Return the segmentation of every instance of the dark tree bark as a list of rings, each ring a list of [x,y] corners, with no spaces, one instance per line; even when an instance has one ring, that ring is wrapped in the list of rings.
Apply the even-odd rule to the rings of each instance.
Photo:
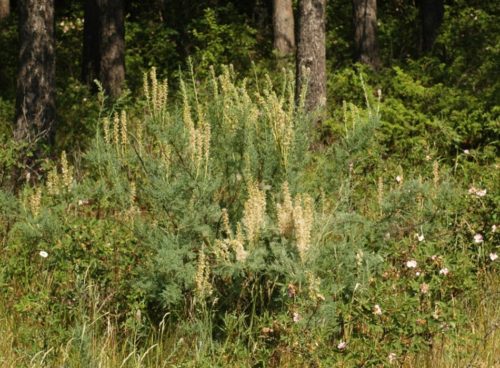
[[[96,0],[86,0],[84,10],[84,20],[83,43],[82,68],[82,82],[94,88],[95,88],[94,80],[99,79],[100,61],[100,29],[99,8]]]
[[[279,57],[285,57],[293,54],[295,50],[295,30],[292,0],[273,0],[273,19],[274,41],[274,47]]]
[[[422,51],[427,52],[431,50],[433,46],[438,33],[439,28],[443,20],[444,14],[444,0],[421,0],[418,2],[420,13],[421,24],[422,34]]]
[[[54,0],[19,0],[19,29],[20,43],[19,66],[17,81],[16,106],[14,136],[16,140],[23,141],[33,146],[36,155],[37,148],[46,143],[52,143],[55,131],[55,49],[54,26]]]
[[[378,69],[380,66],[379,50],[377,40],[377,0],[353,0],[354,41],[355,41],[355,60],[370,66],[373,69]]]
[[[125,78],[125,49],[124,0],[86,0],[85,6],[83,51],[82,64],[82,81],[93,87],[93,82],[96,78],[100,81],[106,93],[113,98],[117,97],[121,94]]]
[[[9,16],[10,12],[10,0],[0,0],[0,21],[5,18]]]
[[[302,0],[299,2],[298,35],[296,70],[297,80],[297,96],[299,96],[306,90],[305,108],[309,111],[320,109],[326,105],[326,61],[325,38],[325,30],[326,0]]]
[[[113,98],[118,97],[121,93],[125,78],[125,44],[124,5],[123,0],[98,0],[100,14],[100,80],[106,92]]]

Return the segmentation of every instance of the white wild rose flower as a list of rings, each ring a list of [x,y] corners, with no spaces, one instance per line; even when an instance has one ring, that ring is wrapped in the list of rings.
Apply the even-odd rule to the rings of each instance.
[[[347,347],[347,343],[344,341],[340,341],[337,346],[338,351],[339,350],[343,350]]]
[[[415,268],[417,267],[417,263],[416,260],[410,260],[406,262],[406,263],[407,268],[411,268],[409,269]]]
[[[487,194],[487,190],[485,189],[480,189],[482,190],[477,190],[476,195],[479,197],[483,197]]]
[[[439,272],[440,275],[444,275],[444,276],[448,275],[449,271],[448,268],[442,268]]]
[[[474,195],[478,197],[484,197],[487,193],[487,189],[479,189],[473,186],[470,188],[469,188],[468,192],[470,195]]]
[[[484,240],[482,234],[478,233],[474,235],[474,242],[480,244],[478,243],[483,243]]]

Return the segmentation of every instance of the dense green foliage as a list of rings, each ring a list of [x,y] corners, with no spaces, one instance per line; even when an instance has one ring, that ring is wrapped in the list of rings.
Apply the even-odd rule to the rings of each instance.
[[[95,96],[79,82],[82,12],[79,2],[57,7],[58,119],[57,144],[36,172],[17,164],[25,149],[11,140],[17,50],[16,13],[1,23],[0,57],[0,364],[9,367],[66,366],[70,367],[251,366],[381,366],[410,364],[416,353],[434,351],[442,341],[466,341],[469,305],[479,306],[481,280],[489,277],[498,282],[499,169],[499,5],[494,2],[461,0],[450,3],[433,51],[425,56],[419,52],[418,13],[411,1],[380,2],[379,38],[384,66],[378,73],[351,63],[352,52],[350,3],[332,2],[328,9],[329,100],[327,118],[318,132],[294,95],[294,77],[285,61],[276,62],[272,53],[270,9],[263,1],[165,1],[161,13],[147,2],[130,1],[127,22],[127,93],[111,104],[101,92]],[[12,177],[17,172],[27,179],[21,186]],[[459,362],[477,359],[474,354]]]

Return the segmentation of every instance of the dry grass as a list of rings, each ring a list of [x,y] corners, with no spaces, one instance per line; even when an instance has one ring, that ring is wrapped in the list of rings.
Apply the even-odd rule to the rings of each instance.
[[[58,347],[42,350],[35,354],[29,355],[18,342],[16,324],[13,316],[0,309],[0,368],[72,367],[133,368],[155,368],[171,366],[195,367],[212,366],[217,363],[197,351],[196,343],[176,337],[168,337],[160,331],[156,336],[149,339],[148,349],[139,350],[134,342],[136,336],[130,336],[124,341],[118,342],[116,330],[112,323],[103,316],[81,329],[81,335]],[[500,367],[500,285],[498,275],[490,274],[485,277],[483,292],[477,292],[480,298],[467,301],[465,308],[469,311],[470,319],[468,324],[458,331],[459,338],[441,338],[436,341],[432,350],[407,359],[401,366],[407,368],[447,368],[468,367],[485,368]],[[248,356],[231,358],[224,354],[218,358],[212,357],[226,366],[249,366]],[[298,363],[291,355],[290,360],[280,359],[279,366],[295,367]],[[338,362],[338,367],[350,367],[349,361]],[[99,324],[98,330],[104,330],[104,333],[96,333],[96,328]]]

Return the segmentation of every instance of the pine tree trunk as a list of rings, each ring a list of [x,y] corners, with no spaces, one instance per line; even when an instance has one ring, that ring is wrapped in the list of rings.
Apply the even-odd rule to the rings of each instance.
[[[10,12],[10,0],[0,0],[0,21],[5,18],[9,16]]]
[[[292,55],[295,50],[295,40],[294,17],[293,13],[292,0],[273,0],[273,19],[274,41],[274,47],[279,57],[284,57]]]
[[[100,61],[100,22],[99,7],[96,0],[86,0],[84,10],[84,20],[83,43],[82,66],[82,82],[94,89],[95,87],[94,80],[99,79]]]
[[[307,111],[312,111],[323,108],[326,104],[326,61],[325,38],[325,22],[326,0],[301,0],[299,3],[299,18],[297,54],[297,97],[306,91],[305,107]]]
[[[104,89],[112,98],[116,98],[121,94],[125,78],[125,45],[124,4],[124,0],[97,0],[99,6],[100,16],[100,32],[99,49],[100,53],[99,72],[99,77]]]
[[[14,139],[39,147],[45,143],[51,143],[55,130],[55,50],[54,27],[54,0],[19,0],[19,29],[20,43],[19,66],[17,81],[16,108],[14,134]],[[35,154],[39,150],[35,149]]]
[[[380,66],[380,62],[378,45],[377,40],[377,0],[353,0],[354,35],[355,47],[355,60],[370,66],[372,68],[377,70]]]
[[[420,0],[419,3],[421,23],[422,25],[422,51],[427,52],[431,50],[433,46],[438,33],[439,28],[443,20],[444,14],[444,4],[443,0]]]

